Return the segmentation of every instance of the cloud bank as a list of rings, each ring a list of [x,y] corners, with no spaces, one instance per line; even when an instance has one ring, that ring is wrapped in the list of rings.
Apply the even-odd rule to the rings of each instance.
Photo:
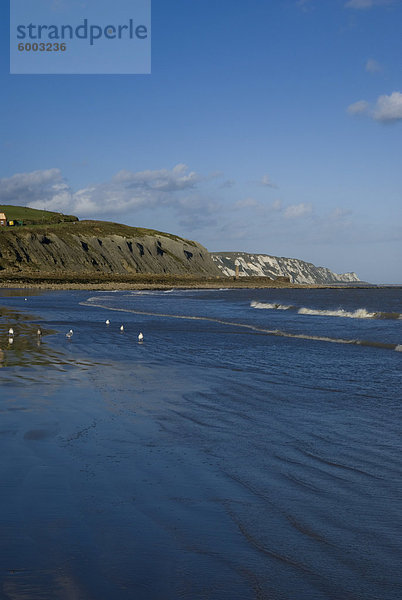
[[[182,163],[172,169],[150,170],[140,172],[120,171],[111,180],[85,187],[76,191],[72,190],[58,169],[52,169],[16,174],[11,177],[0,179],[0,201],[4,204],[16,204],[48,210],[75,213],[81,216],[124,213],[132,209],[151,208],[157,205],[182,207],[189,203],[184,194],[187,190],[195,190],[202,178]]]
[[[219,217],[223,222],[227,217],[224,210],[229,210],[218,197],[222,184],[217,184],[213,199],[209,198],[205,188],[201,189],[201,183],[207,184],[208,179],[189,169],[185,164],[179,164],[171,169],[148,170],[137,172],[122,170],[115,174],[110,180],[90,185],[74,191],[57,168],[16,174],[10,177],[0,179],[0,203],[7,204],[25,205],[29,207],[77,215],[81,218],[110,218],[116,215],[137,213],[143,210],[170,211],[177,217],[177,222],[189,229],[199,229],[213,224],[213,219]],[[249,218],[255,218],[257,213],[259,219],[266,214],[276,213],[279,219],[300,219],[312,213],[312,204],[306,203],[284,205],[280,199],[268,202],[247,197],[231,203],[233,209],[246,211]],[[266,174],[257,184],[267,188],[276,187]],[[235,183],[231,180],[227,180],[224,186],[229,188]]]
[[[106,181],[73,190],[58,168],[26,173],[18,173],[7,178],[0,179],[0,203],[22,205],[72,214],[85,218],[113,219],[139,223],[144,222],[149,226],[172,231],[199,239],[208,246],[216,246],[225,241],[229,244],[242,240],[252,246],[256,239],[277,239],[292,237],[293,241],[298,239],[303,242],[317,235],[314,231],[326,232],[327,237],[335,241],[335,232],[342,234],[348,227],[349,217],[345,211],[338,207],[331,215],[320,216],[311,202],[286,202],[280,198],[272,199],[261,190],[261,181],[254,181],[255,191],[260,190],[255,197],[246,195],[227,198],[227,190],[222,191],[221,182],[215,179],[211,190],[211,179],[191,170],[183,163],[169,169],[146,170],[137,172],[122,170]]]

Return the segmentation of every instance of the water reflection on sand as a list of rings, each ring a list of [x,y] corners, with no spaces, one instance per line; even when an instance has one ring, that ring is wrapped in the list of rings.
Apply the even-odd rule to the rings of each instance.
[[[32,289],[5,288],[0,288],[0,297],[24,297],[28,298],[31,296],[39,296],[45,293],[45,290],[37,289],[32,288]]]
[[[63,349],[57,349],[47,342],[57,332],[40,326],[41,334],[38,334],[39,323],[33,316],[0,306],[0,355],[1,383],[17,379],[35,379],[35,367],[51,367],[57,370],[64,370],[69,366],[77,365],[83,368],[91,367],[93,363],[87,360],[75,360],[66,354]],[[43,371],[37,370],[37,377],[43,379]],[[13,334],[8,334],[11,327]],[[6,370],[13,366],[12,370]]]

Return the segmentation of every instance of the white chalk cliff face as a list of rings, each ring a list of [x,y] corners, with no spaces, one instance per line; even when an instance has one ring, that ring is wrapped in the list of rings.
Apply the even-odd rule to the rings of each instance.
[[[278,276],[289,277],[292,283],[311,284],[346,283],[359,282],[360,280],[356,273],[353,272],[341,274],[337,274],[324,267],[317,267],[311,263],[306,262],[298,259],[279,257],[261,254],[252,254],[240,252],[229,252],[225,253],[211,253],[212,258],[225,276],[235,276],[236,265],[239,267],[239,276],[245,277],[252,276],[268,277],[275,280]]]

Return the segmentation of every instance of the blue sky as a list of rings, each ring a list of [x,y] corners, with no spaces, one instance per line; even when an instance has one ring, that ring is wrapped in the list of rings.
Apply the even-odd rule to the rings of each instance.
[[[81,218],[97,218],[168,231],[199,241],[212,250],[237,250],[300,258],[339,272],[356,271],[362,279],[374,282],[402,283],[402,208],[402,0],[238,0],[152,0],[152,75],[9,75],[9,16],[5,1],[0,8],[0,203],[23,204],[76,214]],[[54,0],[57,10],[68,0]]]

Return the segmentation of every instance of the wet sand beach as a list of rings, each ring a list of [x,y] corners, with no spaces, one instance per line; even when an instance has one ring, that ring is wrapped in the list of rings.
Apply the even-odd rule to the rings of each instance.
[[[224,292],[91,292],[79,291],[1,292],[0,335],[0,457],[0,597],[9,600],[77,599],[82,600],[177,600],[294,600],[396,600],[400,598],[400,469],[400,403],[397,391],[401,353],[383,349],[273,337],[243,326],[266,319],[290,319],[283,311],[269,312],[250,308],[250,301],[268,292]],[[350,319],[348,327],[376,334],[388,342],[398,338],[399,320],[374,323]],[[287,327],[339,327],[338,321],[298,315]],[[294,294],[292,302],[312,303],[311,290],[284,290],[282,294]],[[397,292],[377,291],[382,302],[398,302]],[[362,290],[350,290],[351,303],[365,297]],[[327,301],[332,290],[320,290],[320,301]],[[14,327],[14,342],[9,343],[8,327]],[[144,331],[144,343],[138,343],[138,331]],[[65,335],[71,327],[75,332],[69,340]],[[44,333],[38,340],[38,324]]]

